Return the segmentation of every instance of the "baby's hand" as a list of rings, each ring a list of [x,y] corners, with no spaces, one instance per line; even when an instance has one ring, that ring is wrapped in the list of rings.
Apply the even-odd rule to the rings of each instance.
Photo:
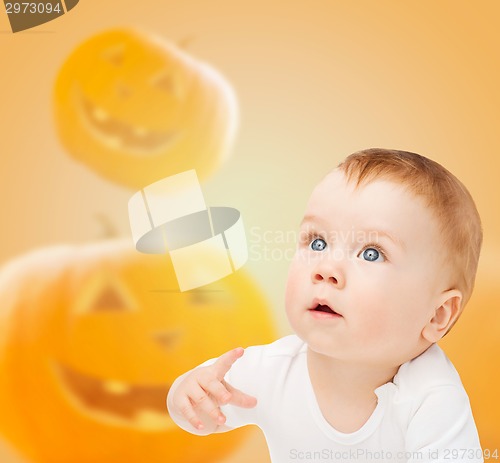
[[[198,430],[220,426],[224,424],[226,419],[220,409],[220,405],[229,404],[246,408],[253,408],[257,404],[257,399],[242,392],[224,381],[224,377],[236,360],[244,354],[244,348],[237,348],[223,354],[210,366],[196,368],[185,376],[173,392],[171,403],[172,412],[182,416]]]

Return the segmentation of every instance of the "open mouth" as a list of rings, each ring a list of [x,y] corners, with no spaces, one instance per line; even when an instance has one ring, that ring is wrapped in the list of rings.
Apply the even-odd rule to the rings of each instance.
[[[165,403],[166,397],[171,385],[134,385],[119,381],[105,380],[80,373],[74,369],[59,363],[54,365],[57,377],[71,403],[84,412],[96,419],[119,425],[137,428],[146,431],[165,431],[176,426],[169,416]]]
[[[309,311],[310,312],[316,316],[319,317],[323,318],[342,317],[342,315],[341,315],[334,310],[328,305],[324,304],[316,304],[316,305],[310,308]]]
[[[76,99],[77,106],[81,108],[80,116],[87,129],[112,149],[125,150],[137,155],[153,155],[159,152],[163,152],[171,145],[176,142],[180,134],[178,131],[154,131],[138,126],[133,126],[119,121],[114,118],[102,108],[95,105],[82,95],[80,91],[76,93],[80,93]]]

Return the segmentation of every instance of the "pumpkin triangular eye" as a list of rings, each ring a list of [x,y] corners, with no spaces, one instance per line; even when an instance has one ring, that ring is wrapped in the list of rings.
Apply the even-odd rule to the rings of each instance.
[[[181,336],[182,338],[182,333],[178,330],[171,330],[167,331],[162,331],[158,332],[153,335],[154,340],[160,344],[164,348],[170,348],[175,345],[178,341]]]
[[[80,291],[78,296],[75,301],[75,312],[79,314],[101,312],[109,312],[130,311],[138,309],[137,304],[133,296],[127,288],[115,275],[103,274],[99,273],[91,278]]]
[[[89,310],[94,311],[112,311],[127,310],[129,307],[122,295],[118,292],[116,288],[110,285],[104,288],[101,293],[99,293],[89,309]]]
[[[122,66],[125,56],[125,44],[120,44],[109,48],[104,51],[102,55],[103,59],[107,61],[115,66]]]

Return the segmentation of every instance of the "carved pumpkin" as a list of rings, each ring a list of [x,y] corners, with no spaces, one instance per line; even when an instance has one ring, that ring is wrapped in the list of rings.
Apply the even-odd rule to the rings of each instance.
[[[499,253],[487,248],[482,250],[481,260],[475,289],[470,301],[456,325],[440,344],[452,361],[457,369],[468,392],[482,447],[491,452],[491,459],[495,448],[498,459],[500,451],[500,435],[499,430],[500,400],[499,396],[500,386],[499,364],[500,354],[500,280],[498,274],[498,263]]]
[[[138,189],[167,176],[195,168],[200,178],[208,176],[227,155],[237,124],[237,104],[231,87],[218,72],[206,64],[196,60],[170,42],[140,31],[129,29],[107,30],[92,37],[76,48],[63,65],[55,82],[55,119],[60,138],[68,153],[111,181]]]
[[[44,249],[19,258],[8,264],[0,272],[0,411],[0,430],[22,453],[36,462],[107,463],[212,462],[227,454],[238,445],[246,433],[246,429],[200,438],[189,434],[178,428],[168,416],[165,401],[169,386],[177,376],[207,359],[236,346],[270,342],[275,336],[267,306],[255,284],[243,270],[205,287],[183,293],[179,292],[171,263],[166,256],[140,254],[127,242],[113,240],[84,246],[63,246]]]

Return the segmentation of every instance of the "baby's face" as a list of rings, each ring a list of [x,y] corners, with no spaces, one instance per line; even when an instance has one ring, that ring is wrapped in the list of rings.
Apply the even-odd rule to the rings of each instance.
[[[341,359],[360,362],[375,366],[395,367],[416,356],[428,345],[421,335],[422,328],[432,317],[433,312],[439,305],[440,296],[446,289],[446,280],[442,270],[442,251],[437,222],[420,198],[413,196],[397,183],[381,180],[356,188],[347,182],[342,172],[336,170],[329,174],[312,192],[300,230],[298,248],[290,267],[286,293],[286,311],[293,329],[316,352]]]

